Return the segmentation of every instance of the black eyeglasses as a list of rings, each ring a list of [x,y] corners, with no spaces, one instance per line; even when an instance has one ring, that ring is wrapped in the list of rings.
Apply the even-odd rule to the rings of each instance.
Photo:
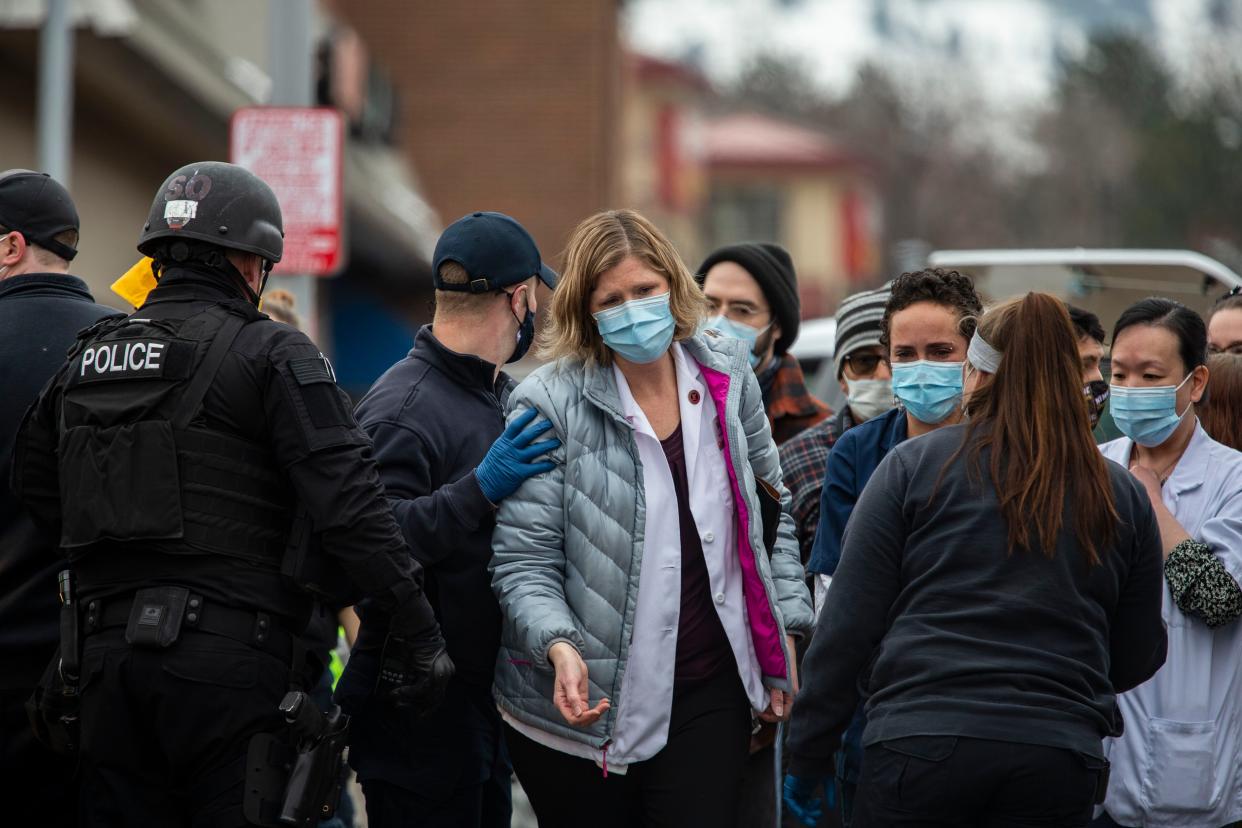
[[[879,355],[871,353],[860,353],[856,354],[849,354],[844,358],[844,362],[848,363],[855,373],[862,375],[868,375],[874,373],[881,362],[887,363],[887,359]]]

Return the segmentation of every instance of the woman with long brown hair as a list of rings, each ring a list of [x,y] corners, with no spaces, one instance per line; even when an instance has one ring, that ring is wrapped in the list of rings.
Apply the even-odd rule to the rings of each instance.
[[[804,791],[806,781],[829,776],[834,751],[862,690],[869,715],[854,826],[1010,825],[1086,826],[1107,779],[1102,740],[1121,729],[1114,695],[1150,677],[1164,661],[1160,532],[1147,496],[1124,469],[1103,459],[1095,448],[1082,392],[1076,339],[1063,302],[1034,292],[986,312],[967,350],[964,385],[966,421],[902,443],[888,454],[862,493],[844,537],[842,555],[804,665],[805,680],[790,730],[791,772]]]

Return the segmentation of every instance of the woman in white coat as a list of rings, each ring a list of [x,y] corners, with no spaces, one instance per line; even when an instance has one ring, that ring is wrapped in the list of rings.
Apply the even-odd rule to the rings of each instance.
[[[542,827],[590,825],[594,828],[733,823],[754,716],[770,722],[788,718],[798,684],[792,637],[810,632],[811,610],[778,457],[746,345],[712,331],[697,333],[705,301],[667,238],[639,214],[622,209],[591,216],[574,231],[551,306],[544,355],[557,358],[534,372],[513,392],[509,404],[514,413],[533,407],[550,422],[562,446],[551,455],[555,468],[529,479],[499,507],[493,541],[492,582],[503,613],[502,643],[494,687],[513,764]]]
[[[1207,335],[1202,317],[1172,300],[1153,298],[1137,303],[1122,314],[1113,332],[1111,404],[1113,418],[1125,436],[1101,447],[1106,457],[1127,466],[1148,491],[1160,525],[1165,557],[1166,589],[1164,615],[1168,630],[1168,655],[1164,666],[1152,679],[1119,697],[1125,732],[1108,745],[1113,772],[1099,826],[1154,826],[1212,828],[1242,824],[1242,630],[1242,462],[1242,454],[1210,439],[1193,412],[1208,386]]]

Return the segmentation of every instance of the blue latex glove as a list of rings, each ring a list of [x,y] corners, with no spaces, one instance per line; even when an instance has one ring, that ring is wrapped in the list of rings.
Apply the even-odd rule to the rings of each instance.
[[[810,828],[815,828],[822,819],[825,803],[830,811],[836,807],[836,796],[835,787],[831,778],[826,779],[799,777],[788,774],[784,778],[783,793],[783,800],[786,810],[800,822]],[[822,783],[825,796],[822,797],[817,793]]]
[[[498,505],[502,500],[515,492],[526,479],[553,469],[556,465],[550,461],[533,462],[536,458],[562,445],[557,438],[537,443],[532,442],[552,427],[552,423],[546,420],[527,428],[539,413],[533,408],[524,412],[513,420],[489,450],[474,472],[485,497],[494,505]]]

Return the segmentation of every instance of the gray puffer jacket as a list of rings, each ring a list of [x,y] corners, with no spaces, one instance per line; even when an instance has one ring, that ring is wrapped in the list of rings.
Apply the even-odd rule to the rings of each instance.
[[[612,368],[563,359],[540,368],[519,385],[509,399],[510,417],[532,406],[550,421],[562,445],[552,455],[556,469],[530,479],[501,505],[493,538],[492,583],[503,613],[502,644],[497,664],[495,692],[500,709],[523,723],[601,749],[611,742],[633,626],[644,544],[645,501],[643,475],[632,426],[626,421]],[[756,655],[768,686],[788,689],[791,653],[786,651],[784,634],[807,634],[814,623],[790,510],[790,495],[781,482],[778,454],[763,407],[761,392],[742,343],[710,332],[681,341],[686,353],[697,362],[727,435],[725,454],[736,511],[738,547],[746,608]],[[551,644],[567,640],[579,650],[589,670],[590,699],[613,698],[615,706],[590,728],[571,728],[552,703],[554,672],[547,658]],[[770,483],[779,493],[783,507],[774,551],[770,559],[764,547],[756,478]]]

